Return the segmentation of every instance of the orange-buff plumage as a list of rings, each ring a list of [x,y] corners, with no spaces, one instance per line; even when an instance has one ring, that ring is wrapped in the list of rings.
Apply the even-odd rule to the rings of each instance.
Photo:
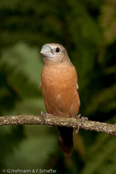
[[[54,116],[71,117],[76,117],[79,111],[80,103],[80,101],[78,91],[78,86],[77,75],[76,70],[74,66],[71,62],[66,50],[62,45],[54,43],[50,43],[43,46],[41,50],[41,54],[43,55],[44,65],[41,76],[41,85],[42,93],[46,109],[49,114],[53,114]],[[73,149],[73,128],[63,127],[58,127],[58,140],[59,146],[63,152],[66,156],[71,156]]]

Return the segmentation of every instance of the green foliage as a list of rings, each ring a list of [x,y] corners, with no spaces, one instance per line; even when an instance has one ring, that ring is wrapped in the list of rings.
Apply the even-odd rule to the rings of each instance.
[[[114,172],[116,157],[116,149],[115,145],[116,141],[115,137],[110,137],[110,139],[108,135],[99,135],[96,140],[95,145],[93,145],[92,149],[89,151],[88,152],[90,157],[89,160],[83,169],[82,174],[87,174],[85,173],[94,174],[92,173],[97,174],[101,174],[105,172],[106,174],[108,173],[112,174],[116,173]],[[93,148],[93,152],[92,150]]]
[[[99,0],[91,1],[93,0],[73,0],[57,1],[49,0],[44,1],[36,0],[1,0],[0,3],[0,85],[0,115],[35,114],[40,114],[41,110],[45,111],[45,109],[39,85],[41,80],[41,72],[43,65],[42,59],[39,53],[41,46],[46,43],[53,42],[57,42],[63,44],[66,48],[73,63],[77,69],[79,85],[79,91],[81,102],[80,114],[88,117],[93,120],[115,123],[116,103],[116,37],[115,27],[116,25],[116,12],[115,8],[116,4],[116,0],[111,1],[107,0],[103,1]],[[57,133],[56,129],[43,126],[7,126],[0,128],[0,150],[0,157],[0,168],[19,168],[23,169],[44,168],[48,169],[52,168],[56,169],[58,173],[68,174],[72,173],[89,174],[100,174],[104,173],[109,174],[114,174],[116,170],[116,158],[115,137],[98,133],[82,130],[75,140],[75,146],[73,155],[70,159],[66,159],[58,149],[57,138]]]
[[[14,152],[15,153],[10,153],[6,158],[5,163],[9,169],[10,168],[13,167],[17,169],[17,168],[26,169],[40,168],[44,168],[45,162],[46,164],[49,159],[49,155],[55,153],[56,153],[55,145],[57,144],[56,137],[53,135],[49,133],[48,128],[46,128],[43,126],[25,126],[26,139],[21,142],[18,150],[15,147]],[[46,144],[45,142],[47,142],[47,146]],[[15,164],[14,166],[14,162],[15,160]]]
[[[0,127],[0,150],[1,148],[0,153],[0,170],[4,168],[3,167],[6,167],[7,165],[5,166],[5,160],[8,155],[9,154],[13,152],[14,151],[14,147],[19,145],[20,141],[22,141],[24,138],[25,137],[24,132],[24,128],[21,124],[20,126],[16,126],[12,127],[13,126],[7,127],[8,126],[4,127]]]

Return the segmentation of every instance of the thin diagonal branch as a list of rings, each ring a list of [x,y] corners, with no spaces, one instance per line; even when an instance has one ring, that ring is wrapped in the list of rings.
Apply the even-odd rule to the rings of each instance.
[[[56,116],[49,116],[47,115],[46,117],[47,121],[50,126],[60,126],[69,127],[78,128],[78,126],[82,129],[89,130],[93,131],[100,132],[108,134],[115,136],[116,136],[116,124],[111,124],[100,122],[92,121],[88,120],[84,120],[84,122],[82,125],[82,120],[80,119],[71,118],[67,118]],[[20,115],[18,116],[1,116],[0,119],[0,126],[9,125],[45,125],[44,119],[40,116],[39,115],[35,116],[33,115]]]

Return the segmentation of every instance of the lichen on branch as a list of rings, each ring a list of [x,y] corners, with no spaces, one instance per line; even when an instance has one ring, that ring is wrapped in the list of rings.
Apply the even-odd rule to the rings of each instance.
[[[110,124],[96,121],[84,120],[83,125],[82,123],[82,119],[68,118],[57,116],[49,116],[46,114],[47,123],[51,126],[58,126],[71,127],[76,128],[80,127],[78,128],[88,130],[99,132],[100,132],[108,134],[115,136],[116,136],[116,124]],[[36,115],[37,116],[31,115],[20,115],[16,116],[1,116],[0,119],[0,126],[11,125],[46,125],[42,116]]]

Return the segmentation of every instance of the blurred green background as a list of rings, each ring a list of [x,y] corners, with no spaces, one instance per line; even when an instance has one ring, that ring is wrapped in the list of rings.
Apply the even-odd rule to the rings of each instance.
[[[43,44],[53,42],[63,44],[66,48],[73,63],[77,69],[79,85],[79,93],[81,101],[80,113],[91,120],[95,120],[103,122],[114,123],[116,122],[116,0],[62,0],[64,1],[52,0],[0,0],[0,115],[11,115],[28,114],[39,115],[41,110],[45,111],[44,105],[41,92],[39,88],[43,63],[42,57],[39,52]],[[0,171],[4,168],[17,169],[56,169],[58,174],[73,174],[77,173],[82,174],[116,174],[116,138],[112,136],[101,133],[92,132],[90,131],[80,130],[79,134],[74,136],[74,151],[71,158],[65,158],[61,151],[59,149],[57,141],[57,128],[55,127],[49,128],[45,126],[21,126],[6,126],[0,127]]]

